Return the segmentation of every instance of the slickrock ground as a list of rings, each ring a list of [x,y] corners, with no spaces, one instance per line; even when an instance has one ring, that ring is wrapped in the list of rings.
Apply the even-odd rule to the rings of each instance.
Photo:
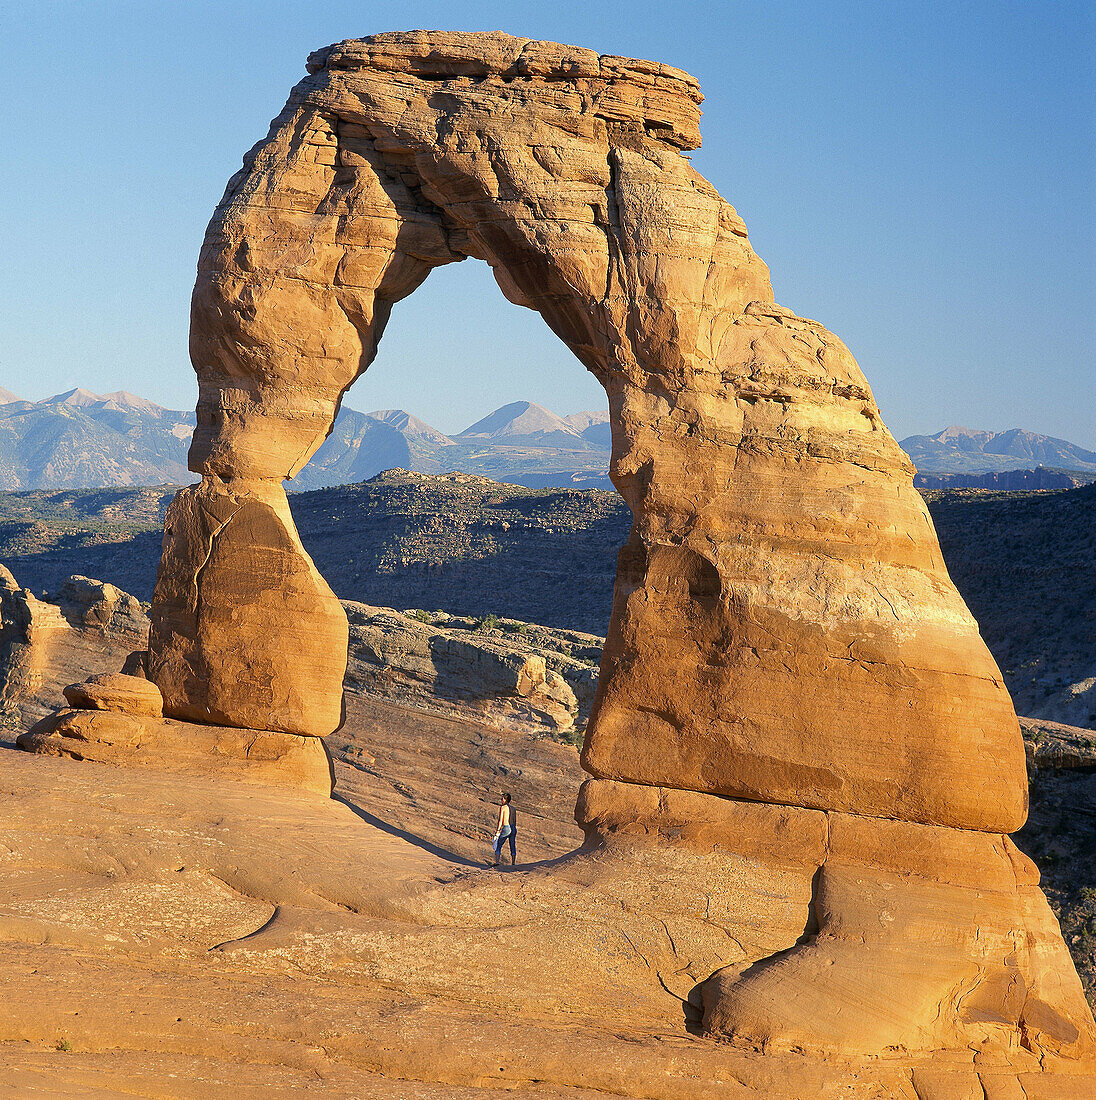
[[[763,1056],[691,1036],[679,997],[663,990],[684,911],[660,926],[635,890],[672,892],[672,884],[652,884],[626,856],[549,877],[533,865],[502,873],[468,866],[485,845],[453,829],[468,826],[502,766],[548,787],[553,760],[561,772],[553,792],[524,817],[523,850],[526,856],[557,854],[569,845],[562,829],[541,829],[538,813],[553,814],[574,796],[574,751],[544,740],[522,749],[490,743],[499,733],[451,726],[452,757],[428,784],[416,755],[435,719],[373,711],[374,732],[354,732],[356,746],[422,785],[399,792],[365,770],[344,786],[347,803],[199,777],[157,774],[3,751],[5,888],[0,914],[5,993],[0,1009],[0,1085],[15,1093],[37,1087],[46,1095],[279,1096],[318,1094],[393,1097],[594,1096],[665,1097],[909,1097],[1018,1095],[1016,1073],[958,1056],[912,1065],[908,1056],[841,1063],[788,1054]],[[800,909],[788,873],[768,879],[758,907],[755,863],[730,859],[706,904],[742,912],[741,937],[747,945],[765,923]],[[1019,1076],[1027,1097],[1083,1096],[1085,1083],[1043,1074]],[[462,752],[481,762],[438,808],[423,809]],[[404,733],[394,759],[383,752],[393,729]]]
[[[2,748],[4,888],[0,898],[0,962],[7,976],[0,1016],[0,1089],[45,1095],[288,1096],[303,1092],[364,1097],[623,1096],[664,1097],[919,1097],[1015,1094],[1016,1074],[944,1062],[913,1067],[908,1058],[837,1062],[745,1051],[695,1037],[690,960],[676,956],[669,941],[698,945],[688,913],[699,897],[722,920],[737,913],[739,943],[748,951],[765,926],[797,918],[803,903],[793,871],[762,870],[755,853],[722,859],[713,878],[697,878],[706,856],[686,856],[679,882],[652,881],[639,853],[581,863],[561,878],[557,861],[583,842],[571,815],[582,775],[575,750],[543,727],[500,728],[441,713],[450,702],[437,696],[430,713],[350,693],[344,729],[328,739],[335,759],[339,801],[251,784],[28,755]],[[132,634],[123,628],[79,628],[36,696],[39,710],[67,683],[118,666]],[[1031,843],[1061,851],[1062,880],[1082,881],[1083,817],[1053,793],[1051,831],[1029,828]],[[511,790],[521,810],[518,870],[485,870],[496,797]],[[1085,1084],[1044,1076],[1023,1081],[1028,1096],[1083,1096]],[[1052,737],[1083,755],[1082,734],[1040,726],[1043,757]],[[538,972],[538,963],[567,977],[566,989]],[[666,928],[650,915],[653,890]],[[1083,785],[1092,773],[1073,771],[1068,782]],[[1072,821],[1067,852],[1059,818]]]

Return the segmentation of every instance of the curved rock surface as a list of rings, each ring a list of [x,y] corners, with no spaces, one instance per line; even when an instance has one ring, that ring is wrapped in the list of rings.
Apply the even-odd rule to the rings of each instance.
[[[885,428],[863,375],[836,336],[774,304],[766,267],[751,250],[742,221],[680,152],[698,146],[699,89],[692,77],[666,66],[504,35],[411,32],[341,43],[311,55],[309,73],[229,186],[206,234],[193,301],[192,356],[201,389],[191,463],[210,496],[230,492],[235,478],[277,481],[298,472],[327,435],[343,392],[371,361],[391,310],[439,265],[473,256],[489,262],[507,298],[537,310],[607,389],[613,432],[612,477],[634,512],[634,529],[621,557],[599,697],[584,756],[585,767],[600,777],[968,828],[1010,832],[1026,811],[1023,745],[1001,676],[946,574],[928,512],[912,485],[913,468]],[[172,586],[192,587],[205,562],[205,543],[185,546],[169,531],[153,616],[151,675],[164,689],[169,713],[197,718],[215,697],[217,722],[257,726],[268,695],[304,693],[296,652],[273,652],[263,615],[232,625],[231,647],[244,665],[263,664],[262,683],[241,683],[235,661],[190,678],[193,638],[156,629],[178,605]],[[326,647],[335,618],[319,600],[311,635]],[[275,727],[308,734],[319,727],[289,716]],[[214,645],[212,626],[197,646]]]
[[[348,630],[346,614],[302,547],[280,483],[236,480],[228,484],[206,478],[201,485],[178,493],[166,514],[164,545],[151,617],[148,676],[163,691],[165,715],[183,720],[315,736],[327,735],[340,725]]]
[[[104,673],[93,676],[81,683],[69,685],[63,689],[63,694],[70,707],[89,710],[114,711],[130,715],[158,718],[163,716],[163,700],[159,689],[144,677],[121,673]]]

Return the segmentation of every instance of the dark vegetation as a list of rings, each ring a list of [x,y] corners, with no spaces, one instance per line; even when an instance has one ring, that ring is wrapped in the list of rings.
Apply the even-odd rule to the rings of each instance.
[[[304,544],[338,596],[382,606],[439,608],[476,618],[496,613],[551,626],[605,633],[617,553],[631,523],[627,507],[617,495],[594,490],[528,489],[461,474],[437,477],[392,470],[367,482],[291,495],[292,507]],[[1096,489],[1095,485],[1070,490],[1009,492],[965,489],[925,492],[951,576],[977,619],[1023,714],[1055,686],[1092,673],[1096,646]],[[0,558],[23,584],[37,592],[56,590],[73,572],[111,580],[146,601],[152,596],[164,513],[174,491],[173,487],[0,493]]]
[[[925,491],[950,575],[979,623],[983,635],[1000,666],[1020,713],[1031,713],[1040,700],[1060,686],[1096,672],[1096,484],[1071,490],[1039,492],[998,492],[982,490]]]
[[[1041,886],[1061,925],[1063,936],[1074,960],[1091,1004],[1096,1004],[1096,769],[1046,769],[1030,773],[1029,786],[1031,803],[1028,823],[1015,837],[1017,845],[1037,863],[1041,873]]]

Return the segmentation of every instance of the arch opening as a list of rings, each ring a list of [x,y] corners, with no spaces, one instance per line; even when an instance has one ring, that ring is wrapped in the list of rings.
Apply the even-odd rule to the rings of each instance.
[[[372,360],[393,305],[417,289],[432,269],[471,256],[488,262],[508,300],[535,309],[607,391],[613,441],[611,476],[635,518],[620,559],[598,696],[582,763],[599,778],[967,828],[1013,829],[1024,814],[1023,755],[1010,702],[988,651],[943,569],[928,513],[912,486],[912,467],[885,428],[859,367],[836,336],[774,304],[768,277],[736,213],[680,153],[699,144],[697,82],[673,69],[503,36],[416,35],[340,43],[312,56],[307,76],[232,181],[207,233],[194,294],[191,355],[200,383],[198,426],[190,459],[203,484],[179,497],[168,520],[148,661],[171,714],[318,735],[336,725],[346,622],[331,591],[298,544],[281,485],[322,445],[344,391]],[[224,544],[258,538],[283,547],[268,580],[293,615],[273,620],[249,578],[216,573]],[[978,713],[976,729],[956,731],[955,714]],[[953,783],[982,760],[977,782]],[[688,564],[684,579],[664,575],[674,562]]]

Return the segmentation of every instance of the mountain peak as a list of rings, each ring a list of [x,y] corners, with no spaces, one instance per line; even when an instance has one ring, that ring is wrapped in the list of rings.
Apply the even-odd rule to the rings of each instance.
[[[0,386],[0,405],[16,402],[21,400],[16,394]]]
[[[1059,469],[1089,472],[1096,471],[1096,454],[1068,441],[1034,433],[1020,427],[998,432],[952,426],[932,435],[911,436],[899,442],[921,472],[944,473],[979,473],[1000,472],[1044,466]]]
[[[407,437],[427,440],[439,446],[452,446],[452,439],[424,421],[401,409],[387,409],[385,410],[375,410],[366,414],[369,418],[385,424]]]
[[[563,418],[573,428],[580,433],[593,426],[610,422],[608,410],[593,411],[589,410],[570,414]]]
[[[83,407],[99,403],[103,401],[102,397],[82,387],[78,387],[68,391],[45,399],[39,404],[48,405],[65,405],[73,407]]]
[[[127,391],[121,390],[102,395],[102,400],[118,406],[156,414],[164,412],[164,408],[155,403],[132,394]]]
[[[538,437],[558,433],[562,435],[578,438],[580,433],[563,418],[534,402],[519,401],[504,405],[458,434],[456,439],[492,439]]]

